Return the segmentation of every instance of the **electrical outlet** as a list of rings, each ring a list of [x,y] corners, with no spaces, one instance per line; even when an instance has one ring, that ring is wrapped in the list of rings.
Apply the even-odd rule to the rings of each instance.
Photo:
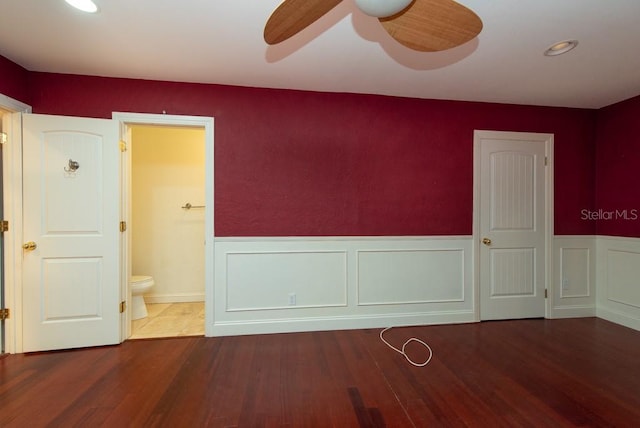
[[[562,288],[563,290],[567,290],[569,287],[569,280],[566,278],[565,277],[562,281]]]
[[[296,294],[294,293],[290,293],[288,297],[289,299],[289,306],[295,306],[296,304]]]

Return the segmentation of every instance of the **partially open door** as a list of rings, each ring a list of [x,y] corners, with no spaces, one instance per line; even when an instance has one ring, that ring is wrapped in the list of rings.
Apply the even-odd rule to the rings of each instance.
[[[28,352],[114,344],[120,342],[120,288],[119,225],[120,220],[119,169],[120,154],[117,122],[111,120],[24,114],[23,119],[23,315],[23,351]]]

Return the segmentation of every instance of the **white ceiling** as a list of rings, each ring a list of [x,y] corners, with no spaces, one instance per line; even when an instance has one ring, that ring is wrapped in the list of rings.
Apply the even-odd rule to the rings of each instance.
[[[262,38],[264,24],[280,0],[95,0],[101,10],[99,14],[87,15],[72,9],[62,0],[2,0],[0,12],[0,54],[30,70],[63,73],[322,91],[368,93],[411,97],[589,108],[599,108],[640,94],[640,24],[640,0],[459,0],[481,17],[485,26],[479,36],[467,44],[445,52],[425,53],[412,51],[394,42],[375,19],[362,14],[351,0],[347,0],[302,33],[277,46],[267,46]],[[554,58],[543,56],[544,50],[552,44],[565,39],[579,39],[579,46],[568,54]]]

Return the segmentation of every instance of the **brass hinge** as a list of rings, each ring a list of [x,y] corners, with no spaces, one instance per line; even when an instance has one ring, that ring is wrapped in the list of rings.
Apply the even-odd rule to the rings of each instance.
[[[124,313],[126,309],[126,301],[121,301],[119,305],[119,311],[120,313]]]
[[[122,152],[126,152],[127,150],[127,145],[125,141],[121,140],[119,142],[120,151]]]
[[[548,298],[548,289],[545,289],[545,298]]]
[[[125,221],[121,221],[119,227],[120,232],[125,232],[127,230],[127,226]]]
[[[0,223],[0,233],[3,233],[8,231],[9,229],[9,222],[6,220],[1,220]]]
[[[2,308],[4,309],[0,309],[0,320],[4,321],[5,320],[10,318],[10,309],[6,308]]]
[[[6,144],[8,140],[8,135],[4,132],[0,132],[0,144]]]

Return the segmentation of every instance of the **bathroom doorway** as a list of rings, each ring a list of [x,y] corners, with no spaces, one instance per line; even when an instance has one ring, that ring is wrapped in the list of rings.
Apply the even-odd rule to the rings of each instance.
[[[153,286],[144,293],[148,316],[138,319],[130,287],[126,290],[127,321],[123,328],[125,337],[130,339],[198,335],[210,335],[213,304],[213,117],[157,115],[134,113],[114,113],[112,117],[120,122],[123,145],[123,217],[126,221],[126,231],[123,235],[122,249],[124,269],[123,278],[128,284],[131,276],[147,276],[153,278]]]
[[[140,318],[133,307],[130,339],[201,335],[205,335],[205,210],[206,206],[205,173],[205,129],[196,127],[136,124],[130,126],[130,140],[128,150],[130,154],[130,215],[128,227],[130,240],[130,263],[132,276],[147,276],[152,278],[154,285],[143,294],[147,315]]]

